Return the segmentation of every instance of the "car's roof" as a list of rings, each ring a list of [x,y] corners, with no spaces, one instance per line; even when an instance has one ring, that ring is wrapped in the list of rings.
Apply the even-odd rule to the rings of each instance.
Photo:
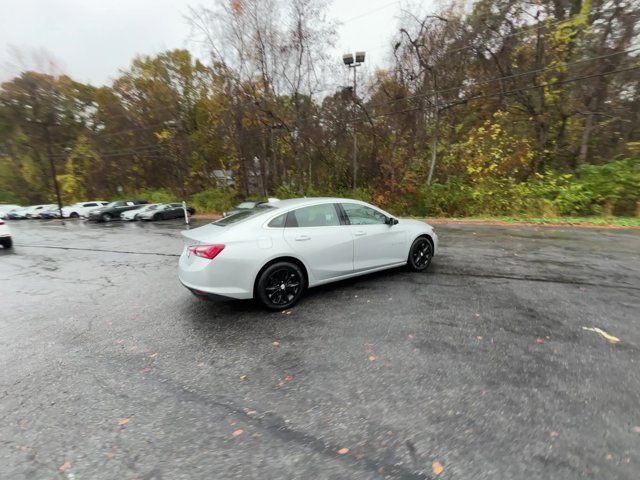
[[[267,205],[277,208],[287,209],[293,207],[297,207],[322,203],[356,202],[362,203],[360,200],[332,197],[307,197],[303,198],[295,198],[275,201],[267,203]]]

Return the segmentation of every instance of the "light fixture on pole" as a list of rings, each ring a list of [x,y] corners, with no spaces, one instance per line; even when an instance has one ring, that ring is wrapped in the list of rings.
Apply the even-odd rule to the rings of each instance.
[[[353,69],[353,98],[354,102],[353,113],[353,166],[352,186],[355,191],[357,184],[357,173],[358,169],[357,158],[357,136],[356,123],[357,111],[356,106],[357,102],[356,89],[357,83],[356,68],[362,65],[365,60],[365,51],[359,51],[354,54],[349,53],[343,55],[343,62],[348,68]]]

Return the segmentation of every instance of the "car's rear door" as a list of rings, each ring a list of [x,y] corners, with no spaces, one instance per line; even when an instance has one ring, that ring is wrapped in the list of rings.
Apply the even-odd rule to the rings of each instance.
[[[330,202],[295,209],[288,213],[284,230],[284,238],[291,249],[307,264],[316,280],[321,281],[353,273],[353,239],[348,227],[341,225],[340,217],[336,206]]]
[[[354,271],[362,271],[406,261],[408,252],[405,252],[405,233],[396,226],[387,224],[387,218],[382,212],[362,204],[345,202],[340,204],[350,225],[349,229],[354,239]]]

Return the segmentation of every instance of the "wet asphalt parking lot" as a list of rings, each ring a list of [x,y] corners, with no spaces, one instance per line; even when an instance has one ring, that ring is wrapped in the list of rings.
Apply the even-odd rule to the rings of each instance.
[[[442,248],[427,274],[395,270],[312,289],[298,306],[285,313],[269,313],[250,302],[208,303],[197,299],[179,285],[176,273],[177,256],[182,248],[179,223],[91,225],[80,221],[11,221],[16,249],[0,252],[0,477],[10,479],[302,479],[419,479],[638,479],[640,467],[640,231],[456,225],[437,226]],[[621,340],[615,344],[585,327],[597,327]]]

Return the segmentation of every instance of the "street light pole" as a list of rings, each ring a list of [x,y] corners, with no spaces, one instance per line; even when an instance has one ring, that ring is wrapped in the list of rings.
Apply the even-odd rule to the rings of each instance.
[[[357,108],[356,110],[357,102],[357,79],[356,68],[362,65],[365,60],[365,52],[361,51],[355,52],[355,56],[352,54],[347,54],[343,55],[343,61],[350,69],[353,68],[353,123],[352,127],[353,137],[353,154],[352,167],[353,171],[352,178],[352,187],[354,191],[357,186],[357,175],[358,171],[357,154]]]

